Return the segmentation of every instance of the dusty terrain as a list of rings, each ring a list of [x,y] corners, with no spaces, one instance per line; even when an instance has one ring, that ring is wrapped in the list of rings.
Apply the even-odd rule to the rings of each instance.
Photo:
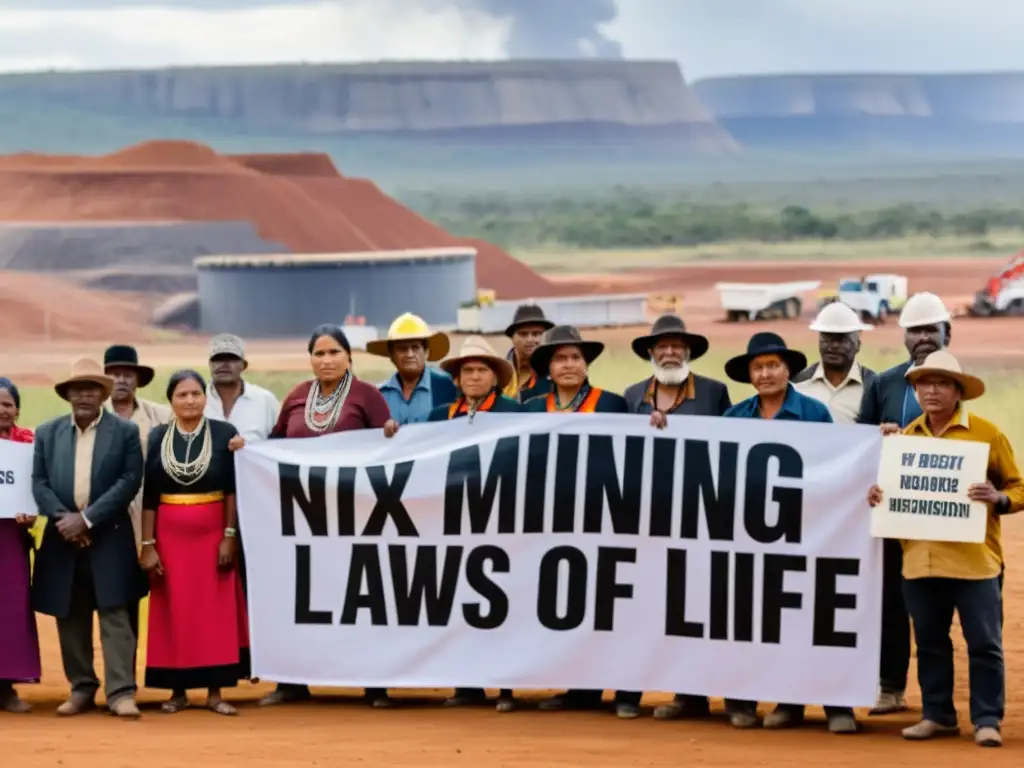
[[[13,766],[73,766],[79,768],[144,765],[159,768],[341,765],[468,766],[546,767],[551,766],[777,766],[805,765],[826,768],[927,764],[934,768],[957,768],[983,760],[992,766],[1019,765],[1018,751],[1024,744],[1024,592],[1015,564],[1024,553],[1024,528],[1017,519],[1008,521],[1005,649],[1008,667],[1006,749],[981,753],[968,738],[916,745],[900,739],[900,728],[915,721],[918,711],[885,718],[864,718],[864,733],[844,739],[826,733],[820,710],[811,709],[812,722],[799,732],[733,732],[720,716],[707,722],[665,723],[648,718],[620,722],[609,715],[524,712],[501,716],[489,709],[453,711],[440,707],[444,691],[408,691],[408,705],[393,711],[370,710],[355,699],[358,692],[329,691],[330,697],[314,703],[264,710],[254,705],[269,684],[243,685],[230,695],[244,704],[239,719],[227,720],[197,709],[169,718],[156,708],[162,694],[144,690],[145,714],[142,723],[123,723],[98,713],[66,721],[53,714],[67,693],[52,619],[40,619],[44,657],[44,683],[22,688],[37,710],[23,719],[0,718],[5,757]],[[717,265],[621,276],[594,276],[583,280],[591,290],[675,291],[683,295],[684,312],[691,327],[709,334],[715,344],[734,350],[748,338],[753,326],[718,323],[721,314],[711,287],[719,279],[784,279],[809,269],[825,278],[874,269],[871,265],[786,265],[752,268]],[[58,340],[51,343],[6,343],[0,355],[1,370],[27,383],[44,383],[65,372],[69,357],[103,347],[100,341]],[[1019,340],[1024,321],[959,319],[954,323],[957,353],[1001,361],[1016,367],[1024,356]],[[889,269],[910,274],[914,289],[933,289],[952,303],[993,266],[973,260],[920,267],[914,264],[889,264]],[[307,370],[308,360],[301,342],[250,341],[252,366],[264,370]],[[142,342],[142,358],[159,367],[201,363],[204,351],[202,339]],[[811,344],[806,316],[799,321],[770,323],[793,343]],[[870,333],[872,347],[900,347],[900,331],[893,322]],[[966,723],[967,666],[962,642],[958,642],[958,706]],[[638,328],[597,331],[597,336],[624,349]],[[667,694],[650,692],[643,703],[649,707],[667,698]],[[916,685],[912,684],[911,701],[918,707]]]
[[[409,705],[392,711],[371,710],[356,700],[357,691],[323,691],[331,697],[314,703],[262,709],[254,704],[270,685],[243,685],[230,696],[243,704],[238,719],[226,719],[198,708],[175,716],[163,716],[155,705],[162,699],[159,692],[143,691],[142,700],[147,704],[142,722],[120,722],[98,712],[70,720],[59,719],[53,712],[66,695],[53,620],[40,618],[44,659],[44,683],[22,689],[36,707],[36,712],[21,718],[0,716],[5,765],[86,768],[191,768],[200,764],[217,768],[360,765],[371,767],[401,765],[411,768],[503,766],[510,768],[570,766],[748,766],[840,768],[928,765],[932,768],[953,768],[982,763],[993,766],[1019,765],[1024,739],[1024,588],[1014,564],[1024,553],[1024,527],[1014,520],[1007,525],[1007,562],[1005,649],[1008,668],[1004,750],[982,752],[967,738],[919,744],[902,741],[898,730],[920,716],[915,684],[910,694],[914,711],[895,716],[863,719],[864,731],[855,737],[833,737],[825,731],[821,711],[813,707],[808,726],[796,732],[734,732],[720,716],[706,722],[659,722],[648,716],[636,721],[621,721],[600,713],[546,713],[527,710],[504,716],[489,708],[450,711],[439,706],[445,691],[408,691]],[[967,721],[967,667],[962,642],[958,642],[957,676],[958,704],[963,724]],[[666,694],[648,693],[643,704],[649,706],[667,699]]]
[[[878,262],[842,262],[708,263],[607,274],[587,274],[542,278],[559,295],[626,292],[676,298],[689,327],[710,337],[714,345],[730,349],[745,344],[754,328],[766,324],[726,323],[714,286],[718,281],[759,282],[822,279],[822,288],[833,287],[839,277],[884,271],[908,275],[911,292],[926,290],[939,294],[951,309],[965,307],[988,277],[1006,262],[1003,258],[912,260]],[[81,353],[83,340],[94,340],[98,349],[107,342],[132,341],[145,345],[145,357],[158,367],[202,362],[195,354],[199,340],[190,338],[168,341],[139,327],[146,315],[143,300],[126,295],[89,291],[41,276],[5,273],[0,278],[0,337],[6,337],[0,358],[7,375],[64,372],[69,356]],[[1024,318],[958,318],[955,323],[954,341],[958,354],[978,359],[1011,360],[1024,359],[1024,344],[1019,343]],[[306,369],[307,362],[302,342],[251,342],[253,365],[266,370]],[[814,336],[808,329],[818,294],[808,293],[802,319],[767,324],[795,345],[812,347]],[[880,350],[902,348],[901,333],[894,317],[865,335],[864,343]],[[598,337],[624,348],[637,333],[637,327],[597,330]],[[511,260],[529,275],[534,274],[524,264]]]
[[[1024,743],[1024,628],[1024,592],[1013,565],[1024,552],[1024,528],[1008,520],[1006,638],[1008,664],[1006,750],[982,754],[967,739],[919,745],[902,742],[898,728],[914,721],[915,713],[867,722],[864,734],[840,741],[824,732],[818,710],[808,728],[792,733],[736,733],[719,719],[704,723],[620,722],[606,715],[523,712],[502,717],[491,710],[453,711],[440,708],[441,692],[409,692],[421,700],[394,711],[379,711],[336,699],[268,710],[253,706],[268,684],[242,686],[231,696],[245,703],[240,718],[230,721],[198,709],[168,718],[150,705],[142,723],[122,723],[97,713],[66,721],[53,712],[67,694],[52,619],[40,619],[44,657],[44,683],[22,689],[37,711],[26,718],[0,717],[4,765],[91,768],[209,766],[216,768],[358,764],[369,766],[601,766],[901,766],[917,761],[939,768],[984,760],[993,765],[1019,765],[1015,749]],[[436,238],[451,237],[411,214],[409,219],[369,182],[346,180],[322,157],[224,157],[191,145],[148,146],[88,162],[73,158],[22,156],[0,164],[1,220],[244,219],[254,221],[262,234],[303,250],[411,247],[425,232]],[[710,335],[713,345],[733,352],[748,340],[752,325],[723,323],[714,284],[720,280],[745,282],[835,278],[877,270],[908,274],[912,291],[935,290],[952,306],[964,304],[1003,260],[859,263],[710,264],[609,275],[574,276],[557,282],[543,278],[491,245],[481,253],[480,283],[508,288],[517,280],[516,297],[581,293],[639,292],[677,295],[690,328]],[[138,343],[142,360],[157,367],[203,364],[205,340],[156,334],[144,328],[144,299],[89,291],[46,277],[7,273],[0,277],[0,372],[22,385],[45,384],[66,373],[71,357],[99,353],[110,342]],[[958,354],[1017,364],[1024,356],[1021,319],[979,320],[963,318],[955,321],[954,342]],[[309,370],[304,341],[266,342],[250,339],[250,363],[260,371]],[[806,327],[813,309],[809,306],[803,319],[770,324],[796,346],[810,347],[814,337]],[[893,320],[864,341],[875,349],[901,348],[900,331]],[[596,335],[623,351],[638,328],[596,331]],[[389,224],[372,234],[348,218],[345,211]],[[959,703],[966,714],[966,666],[962,651],[958,674]],[[162,156],[175,167],[151,173],[151,165]],[[160,693],[142,692],[146,704],[158,703]],[[645,703],[654,704],[666,695],[651,693]]]

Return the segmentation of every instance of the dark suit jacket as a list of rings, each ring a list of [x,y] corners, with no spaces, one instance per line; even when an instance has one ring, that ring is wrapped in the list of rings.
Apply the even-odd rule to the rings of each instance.
[[[694,381],[695,397],[684,401],[674,414],[686,415],[722,416],[732,404],[727,387],[724,383],[706,377],[691,373]],[[624,395],[631,413],[650,414],[652,409],[644,400],[650,381],[650,377],[630,386],[625,390]]]
[[[865,388],[857,421],[862,424],[879,425],[883,423],[896,423],[903,427],[903,414],[905,397],[908,385],[904,375],[913,363],[909,360],[904,363],[877,374]]]
[[[97,608],[102,610],[133,604],[148,592],[146,578],[139,565],[128,507],[142,485],[144,469],[139,431],[136,425],[106,411],[98,424],[92,468],[90,500],[86,512],[93,526],[90,531],[93,544],[81,551],[63,539],[55,524],[62,516],[77,510],[74,500],[74,454],[77,436],[71,416],[64,416],[48,421],[36,430],[34,449],[33,494],[40,514],[49,519],[35,562],[32,592],[35,611],[63,619],[70,611],[76,559],[85,557],[93,578]]]

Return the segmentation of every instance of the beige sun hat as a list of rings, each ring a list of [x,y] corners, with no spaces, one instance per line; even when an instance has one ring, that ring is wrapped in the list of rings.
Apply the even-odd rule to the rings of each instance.
[[[477,360],[486,364],[494,370],[498,380],[498,388],[504,390],[514,377],[514,369],[509,361],[497,354],[485,339],[477,334],[466,338],[457,356],[444,361],[439,366],[455,379],[463,364],[468,361]]]
[[[427,360],[431,362],[443,359],[450,349],[450,340],[446,334],[439,332],[432,332],[426,322],[420,317],[411,313],[405,313],[393,321],[389,328],[386,338],[369,341],[366,346],[366,351],[371,354],[383,357],[390,357],[390,344],[399,341],[423,341],[427,349]]]
[[[110,396],[114,385],[113,379],[105,374],[103,366],[97,361],[91,358],[84,357],[78,359],[72,364],[70,376],[66,379],[55,384],[54,390],[63,400],[68,401],[68,390],[72,385],[85,383],[100,386],[103,391],[102,400],[106,401]]]
[[[922,376],[940,376],[952,379],[959,384],[963,392],[961,399],[966,401],[976,399],[982,396],[985,391],[985,384],[981,379],[964,372],[958,360],[950,352],[943,350],[939,350],[929,354],[920,366],[912,366],[904,376],[912,385]]]

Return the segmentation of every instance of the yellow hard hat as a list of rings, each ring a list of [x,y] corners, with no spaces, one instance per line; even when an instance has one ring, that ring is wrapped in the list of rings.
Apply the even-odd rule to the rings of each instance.
[[[386,338],[374,340],[367,343],[366,348],[367,352],[377,356],[390,357],[390,343],[398,341],[409,341],[420,340],[424,342],[427,348],[427,361],[439,361],[449,352],[450,342],[446,334],[439,332],[432,332],[427,323],[420,316],[410,313],[404,313],[394,320],[388,330]]]

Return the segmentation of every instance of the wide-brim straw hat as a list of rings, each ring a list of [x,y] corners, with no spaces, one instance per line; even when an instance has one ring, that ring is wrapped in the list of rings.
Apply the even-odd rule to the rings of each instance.
[[[151,367],[140,364],[137,349],[129,345],[112,345],[105,350],[103,366],[104,372],[113,367],[130,368],[135,370],[138,378],[138,386],[143,389],[155,378],[155,370]]]
[[[751,361],[758,357],[765,355],[777,355],[785,362],[789,369],[790,376],[794,376],[807,367],[807,358],[803,353],[789,348],[780,336],[771,332],[760,332],[753,335],[748,343],[746,354],[734,357],[725,363],[725,371],[731,380],[741,383],[751,383],[749,368]]]
[[[458,355],[442,362],[439,367],[446,371],[453,379],[458,376],[463,364],[469,361],[480,361],[489,366],[495,373],[498,380],[497,385],[499,389],[504,390],[514,377],[514,368],[506,359],[496,353],[483,337],[476,335],[467,337],[463,343]]]
[[[583,339],[579,331],[576,327],[568,325],[555,325],[545,333],[540,344],[535,348],[530,358],[530,365],[540,378],[548,375],[551,360],[559,347],[568,346],[577,346],[580,350],[588,367],[604,351],[605,345],[601,342]]]
[[[546,331],[554,327],[555,323],[548,319],[540,306],[533,304],[525,304],[517,307],[512,320],[505,330],[505,336],[512,337],[517,329],[527,325],[533,325],[540,326]]]
[[[369,354],[391,358],[390,345],[395,342],[406,341],[421,341],[425,344],[427,351],[427,360],[431,362],[443,359],[450,349],[450,340],[446,334],[439,332],[432,332],[426,322],[420,317],[411,313],[405,313],[397,318],[390,326],[386,338],[369,341],[366,346],[366,350]]]
[[[939,376],[951,379],[957,382],[962,391],[961,399],[966,401],[980,398],[985,392],[985,383],[979,378],[964,372],[957,358],[947,351],[939,350],[929,354],[920,366],[913,366],[905,373],[905,377],[912,385],[923,376]]]
[[[93,384],[102,388],[103,392],[102,398],[104,401],[108,399],[113,389],[114,383],[113,379],[105,374],[102,366],[96,361],[90,358],[80,358],[72,364],[70,376],[66,379],[55,384],[54,388],[56,392],[63,400],[68,401],[68,389],[75,384]]]
[[[642,359],[649,360],[651,356],[651,348],[661,339],[667,337],[674,337],[681,338],[689,349],[691,362],[702,356],[709,350],[709,341],[706,336],[688,332],[682,318],[673,314],[665,314],[656,319],[652,326],[649,334],[638,337],[633,340],[631,346],[635,354]]]

